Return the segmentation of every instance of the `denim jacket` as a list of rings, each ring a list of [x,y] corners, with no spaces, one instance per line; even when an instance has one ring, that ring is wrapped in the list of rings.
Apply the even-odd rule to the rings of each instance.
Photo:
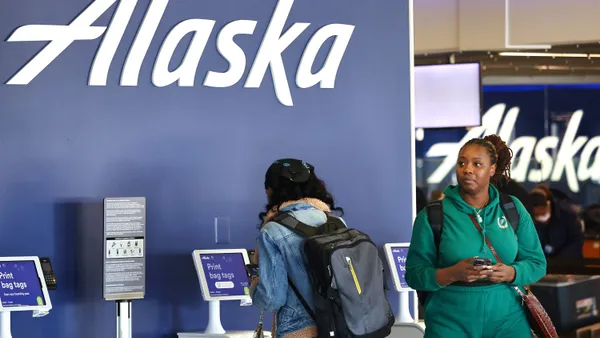
[[[265,312],[277,312],[276,336],[281,337],[287,334],[316,325],[303,306],[288,283],[288,277],[290,278],[311,308],[313,308],[312,296],[312,288],[308,277],[303,248],[303,238],[298,234],[275,222],[268,222],[262,227],[258,240],[259,277],[260,281],[257,286],[252,289],[252,303]],[[300,221],[311,226],[320,226],[326,222],[326,214],[307,203],[300,202],[285,207],[280,210],[290,214]]]

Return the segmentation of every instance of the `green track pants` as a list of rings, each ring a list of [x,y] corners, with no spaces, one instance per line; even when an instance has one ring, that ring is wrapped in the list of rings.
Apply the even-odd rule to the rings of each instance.
[[[521,299],[513,288],[505,284],[473,287],[449,286],[429,294],[429,299],[424,311],[424,317],[426,329],[424,338],[499,338],[503,337],[512,338],[531,338],[532,336],[524,308],[521,304]]]

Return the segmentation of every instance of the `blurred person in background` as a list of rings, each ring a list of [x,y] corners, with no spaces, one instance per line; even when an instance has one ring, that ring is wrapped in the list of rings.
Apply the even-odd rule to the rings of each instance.
[[[600,204],[596,203],[597,204],[592,204],[585,207],[582,211],[582,216],[584,223],[585,235],[594,238],[600,237]]]
[[[550,189],[544,185],[535,187],[530,193],[531,201],[533,205],[534,219],[539,238],[545,254],[547,258],[566,259],[583,259],[583,242],[584,236],[581,223],[576,213],[565,203],[555,200]]]
[[[528,191],[522,184],[512,179],[508,181],[500,183],[498,186],[498,190],[502,193],[508,194],[513,196],[520,200],[532,218],[534,217],[533,208],[532,202]]]
[[[576,203],[573,199],[569,197],[569,195],[560,190],[556,188],[552,188],[545,184],[537,184],[536,189],[543,190],[545,194],[552,197],[553,201],[557,204],[559,204],[561,208],[568,210],[575,214],[578,218],[581,211],[581,206]]]

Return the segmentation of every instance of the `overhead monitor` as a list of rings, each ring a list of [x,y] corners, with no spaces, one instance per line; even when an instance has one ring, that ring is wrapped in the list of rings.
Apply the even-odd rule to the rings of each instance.
[[[194,250],[193,257],[201,288],[203,297],[205,301],[219,300],[241,300],[250,298],[249,284],[245,266],[250,263],[246,249],[216,249],[214,250]]]
[[[416,66],[414,70],[415,120],[415,128],[448,128],[481,126],[482,117],[482,98],[481,67],[479,63],[459,63],[455,64],[427,65]]]
[[[30,256],[32,257],[0,257],[0,311],[33,311],[46,312],[50,311],[52,307],[40,262],[38,257]]]
[[[388,243],[384,245],[385,254],[390,270],[390,271],[396,290],[400,292],[403,291],[408,291],[412,290],[405,281],[406,260],[408,253],[410,243]]]

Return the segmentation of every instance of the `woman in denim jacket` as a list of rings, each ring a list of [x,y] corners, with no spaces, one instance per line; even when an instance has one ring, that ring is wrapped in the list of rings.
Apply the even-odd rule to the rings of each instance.
[[[277,223],[269,221],[280,211],[288,213],[301,222],[311,226],[319,226],[325,223],[327,218],[324,212],[338,211],[342,215],[344,210],[335,207],[334,197],[327,191],[325,184],[316,176],[312,165],[296,159],[280,159],[271,165],[265,175],[265,188],[268,201],[265,212],[260,213],[261,225],[256,254],[258,258],[259,274],[251,282],[251,294],[253,303],[263,311],[275,313],[274,327],[275,337],[295,338],[316,337],[317,333],[315,324],[288,283],[288,278],[292,281],[308,304],[312,308],[312,291],[307,272],[303,250],[303,238],[298,234]]]

